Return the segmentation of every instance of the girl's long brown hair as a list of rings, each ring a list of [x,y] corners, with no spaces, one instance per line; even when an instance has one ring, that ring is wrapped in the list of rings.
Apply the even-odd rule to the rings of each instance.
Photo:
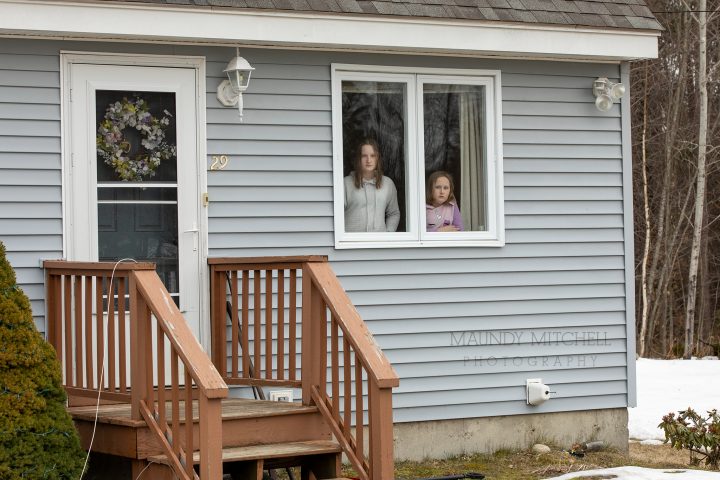
[[[454,189],[454,184],[452,176],[448,173],[444,171],[434,171],[430,176],[427,181],[426,188],[426,203],[432,206],[433,202],[432,194],[435,183],[439,178],[444,177],[448,179],[450,186],[450,194],[446,203],[451,201],[455,202]]]
[[[374,150],[377,156],[377,163],[375,171],[375,185],[377,189],[380,189],[382,185],[383,172],[381,156],[379,146],[375,139],[367,138],[359,143],[355,152],[354,171],[354,182],[355,188],[359,189],[362,188],[362,183],[363,179],[361,169],[362,147],[369,144]]]

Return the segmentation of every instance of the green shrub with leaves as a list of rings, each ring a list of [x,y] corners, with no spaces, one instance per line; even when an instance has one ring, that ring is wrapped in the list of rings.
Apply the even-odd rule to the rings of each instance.
[[[706,419],[690,408],[680,411],[676,417],[674,413],[670,413],[664,417],[658,427],[665,431],[665,442],[670,442],[672,447],[679,449],[687,449],[690,453],[690,464],[698,465],[703,459],[708,467],[718,469],[720,462],[720,416],[716,410],[709,411]]]
[[[62,384],[60,366],[53,349],[42,337],[35,327],[28,298],[16,284],[15,273],[6,258],[5,246],[0,242],[0,479],[78,479],[86,456],[80,446],[77,432],[65,408],[66,397]]]

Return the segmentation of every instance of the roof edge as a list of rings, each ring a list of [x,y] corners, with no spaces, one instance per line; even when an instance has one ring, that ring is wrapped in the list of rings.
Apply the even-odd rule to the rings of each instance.
[[[60,2],[49,0],[0,0],[0,35],[25,37],[196,44],[235,45],[312,49],[347,50],[394,53],[413,53],[607,61],[620,61],[657,57],[657,38],[661,32],[654,30],[635,30],[429,18],[318,13],[298,13],[286,11],[238,9],[215,7],[184,7],[132,2]]]

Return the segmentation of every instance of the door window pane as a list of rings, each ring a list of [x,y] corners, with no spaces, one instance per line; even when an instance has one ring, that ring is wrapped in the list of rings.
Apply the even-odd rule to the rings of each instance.
[[[115,261],[124,258],[157,263],[157,272],[175,301],[179,304],[179,292],[177,174],[175,106],[175,94],[167,92],[146,92],[98,90],[96,94],[96,118],[98,226],[98,255],[100,261]]]
[[[426,195],[426,231],[487,231],[487,153],[485,133],[485,87],[480,85],[437,84],[425,83],[423,87],[423,104]]]
[[[367,81],[342,81],[342,117],[345,232],[407,232],[407,177],[406,138],[407,86],[403,83]]]

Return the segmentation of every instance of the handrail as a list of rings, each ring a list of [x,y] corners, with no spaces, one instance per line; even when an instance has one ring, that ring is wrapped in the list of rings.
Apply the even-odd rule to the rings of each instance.
[[[368,371],[380,388],[390,388],[399,386],[399,377],[377,343],[348,296],[333,271],[328,264],[318,263],[308,263],[307,268],[316,287],[322,295],[327,306],[337,318],[339,324],[355,351],[367,365]]]
[[[194,471],[193,452],[200,450],[199,478],[203,480],[219,480],[222,476],[221,399],[228,396],[228,388],[195,337],[156,272],[152,263],[130,263],[47,261],[43,264],[46,269],[48,336],[64,366],[64,384],[72,401],[88,402],[98,396],[107,401],[130,402],[132,419],[144,419],[167,457],[175,475],[183,480],[193,480],[199,477]],[[197,410],[199,417],[193,417],[193,410]],[[114,272],[111,291],[110,279]]]
[[[392,387],[399,386],[399,379],[391,364],[377,344],[329,265],[325,263],[305,263],[303,270],[303,358],[313,358],[308,371],[303,373],[303,402],[315,403],[332,430],[361,480],[390,480],[394,477],[393,448]],[[368,456],[365,452],[363,413],[366,409],[368,413]],[[327,369],[331,375],[328,388]],[[342,396],[340,390],[341,376],[343,387]],[[366,393],[362,386],[367,383]]]

